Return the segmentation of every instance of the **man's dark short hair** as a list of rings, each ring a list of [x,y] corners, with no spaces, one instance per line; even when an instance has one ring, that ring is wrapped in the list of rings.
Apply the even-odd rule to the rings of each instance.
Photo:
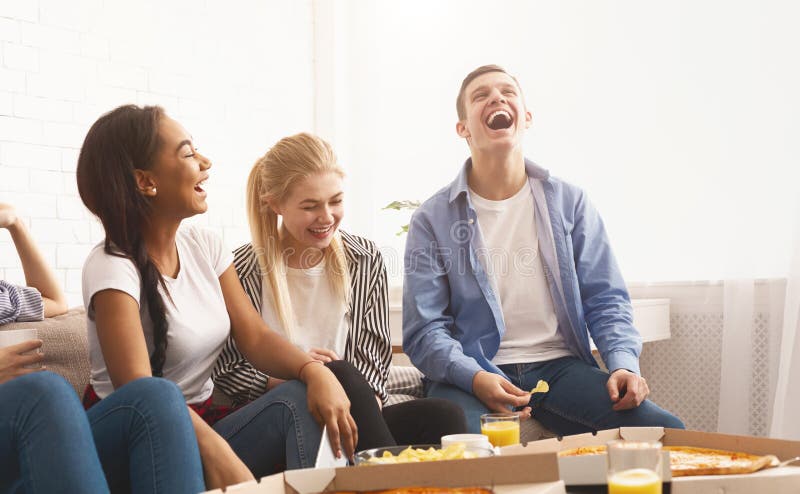
[[[519,83],[516,78],[500,66],[492,64],[478,67],[467,75],[464,79],[457,97],[456,105],[457,113],[459,121],[463,121],[466,117],[466,112],[464,100],[465,96],[465,91],[468,84],[481,75],[492,72],[500,72],[510,76],[521,90]]]

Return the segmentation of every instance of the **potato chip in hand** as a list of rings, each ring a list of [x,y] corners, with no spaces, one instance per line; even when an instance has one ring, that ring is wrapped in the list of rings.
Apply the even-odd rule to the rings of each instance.
[[[540,379],[537,383],[536,387],[531,390],[530,393],[531,395],[537,393],[547,393],[549,390],[549,384],[545,381]]]

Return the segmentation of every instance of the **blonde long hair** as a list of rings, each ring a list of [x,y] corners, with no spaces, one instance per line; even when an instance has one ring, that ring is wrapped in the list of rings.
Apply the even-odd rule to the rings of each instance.
[[[296,324],[286,277],[286,268],[280,236],[278,216],[269,205],[267,201],[283,202],[297,183],[314,174],[333,171],[343,178],[344,173],[337,163],[335,154],[329,143],[312,134],[300,133],[280,140],[262,157],[256,161],[248,177],[246,204],[253,245],[261,271],[262,282],[267,279],[272,290],[273,302],[285,331],[290,341]],[[341,299],[349,313],[350,291],[350,280],[344,248],[338,231],[324,252],[325,270],[333,290]]]

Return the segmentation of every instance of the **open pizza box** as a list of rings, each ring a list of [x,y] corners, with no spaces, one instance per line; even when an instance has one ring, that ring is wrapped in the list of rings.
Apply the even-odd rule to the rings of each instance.
[[[559,480],[557,458],[554,451],[542,453],[517,455],[506,457],[500,456],[471,459],[398,464],[292,470],[262,478],[259,483],[251,482],[228,487],[224,492],[239,494],[305,494],[342,491],[365,491],[403,487],[433,486],[438,487],[491,487],[496,494],[565,494],[564,482]],[[205,494],[221,494],[222,490],[216,489]]]
[[[579,447],[601,445],[616,439],[639,440],[659,440],[666,446],[687,446],[719,449],[761,455],[774,455],[781,461],[800,455],[800,442],[747,436],[741,436],[655,427],[624,427],[622,428],[564,437],[560,439],[555,438],[502,448],[500,453],[507,458],[513,455],[528,455],[542,451],[560,451]],[[715,492],[727,494],[746,494],[761,493],[778,494],[789,493],[796,494],[800,492],[800,467],[787,466],[779,468],[770,468],[753,473],[743,474],[678,477],[670,479],[665,467],[664,481],[671,482],[671,494],[689,494]],[[566,485],[606,485],[606,455],[562,457],[558,458],[560,476]],[[664,452],[663,465],[669,465],[668,452]]]

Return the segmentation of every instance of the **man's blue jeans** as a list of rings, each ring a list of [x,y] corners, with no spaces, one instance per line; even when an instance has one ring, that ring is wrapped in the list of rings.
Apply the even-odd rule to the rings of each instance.
[[[74,390],[63,378],[48,371],[19,377],[0,385],[0,492],[52,493],[56,492],[109,493],[109,484],[114,492],[198,493],[204,489],[201,465],[195,437],[183,397],[175,385],[162,379],[144,378],[127,384],[85,413]]]
[[[257,478],[286,469],[306,468],[314,466],[321,437],[321,428],[312,417],[308,407],[305,383],[297,381],[289,381],[281,384],[240,409],[217,422],[213,427],[222,437],[226,439],[234,451]]]
[[[606,389],[609,374],[576,358],[566,357],[545,362],[526,364],[511,364],[499,366],[509,378],[513,384],[524,390],[532,390],[540,379],[548,382],[551,388],[547,394],[534,394],[529,404],[532,408],[532,415],[546,428],[560,436],[576,434],[625,426],[659,426],[684,429],[683,421],[646,399],[638,408],[616,412],[612,408],[613,404]],[[467,419],[467,426],[470,432],[480,433],[479,416],[489,410],[474,395],[452,385],[436,382],[426,382],[426,395],[456,401],[463,409]]]

